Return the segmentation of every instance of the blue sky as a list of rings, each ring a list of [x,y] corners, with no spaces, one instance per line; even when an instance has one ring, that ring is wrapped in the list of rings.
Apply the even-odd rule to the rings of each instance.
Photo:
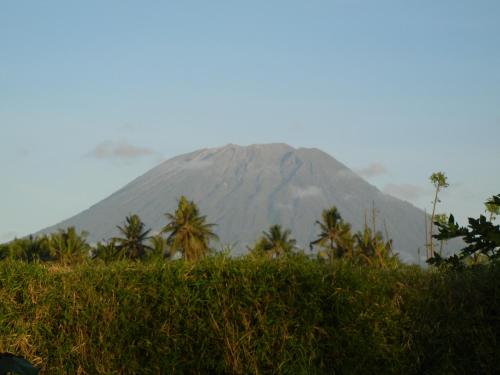
[[[181,2],[97,1],[5,1],[1,2],[0,23],[0,242],[35,231],[82,211],[163,160],[184,152],[231,143],[242,144],[284,142],[296,147],[319,147],[361,174],[379,188],[429,210],[433,192],[428,178],[433,171],[444,170],[451,185],[443,194],[439,211],[455,213],[460,220],[482,213],[484,199],[500,191],[500,1],[355,1],[185,1]]]

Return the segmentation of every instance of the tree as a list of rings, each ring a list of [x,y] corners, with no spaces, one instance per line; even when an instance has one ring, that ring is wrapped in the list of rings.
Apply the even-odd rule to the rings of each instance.
[[[204,256],[208,252],[210,239],[218,239],[217,235],[211,229],[217,224],[206,223],[206,216],[201,216],[198,207],[193,201],[189,201],[185,196],[181,196],[178,202],[178,206],[175,212],[165,214],[168,221],[167,225],[162,229],[162,233],[168,233],[167,243],[171,248],[173,252],[180,251],[184,259],[191,261],[197,260]]]
[[[486,202],[485,203],[485,209],[486,211],[489,215],[489,221],[493,222],[500,213],[500,205],[495,204],[495,197],[494,195],[491,199]]]
[[[41,261],[47,261],[52,259],[50,250],[49,241],[47,236],[36,236],[30,235],[26,237],[12,240],[11,242],[6,245],[8,248],[8,256],[12,257],[12,258],[28,262]]]
[[[107,242],[98,242],[92,252],[92,259],[98,259],[103,260],[106,264],[113,261],[125,259],[125,254],[117,249],[116,245],[114,240],[111,240]]]
[[[444,214],[436,214],[435,217],[435,222],[437,222],[442,225],[446,224],[447,223],[449,219],[448,215]],[[442,239],[440,241],[440,248],[439,255],[443,257],[443,253],[444,245],[446,242],[446,240]]]
[[[0,243],[0,260],[6,259],[9,255],[9,245],[4,243]]]
[[[268,233],[264,230],[262,236],[255,246],[254,251],[256,253],[260,253],[265,254],[270,257],[279,257],[291,254],[296,246],[296,240],[291,237],[291,231],[287,229],[283,230],[279,224],[270,226]]]
[[[351,228],[350,224],[344,222],[336,207],[332,207],[322,211],[322,221],[317,220],[315,224],[319,225],[321,231],[317,239],[311,242],[310,245],[311,251],[314,246],[319,246],[327,250],[328,255],[330,259],[343,257],[348,254],[352,254],[354,240],[351,232]]]
[[[114,245],[122,257],[134,260],[141,260],[145,258],[147,250],[152,250],[152,248],[144,243],[145,241],[149,240],[149,236],[150,229],[145,230],[145,225],[141,220],[138,215],[134,214],[127,217],[123,226],[117,226],[123,237],[116,237],[112,238]]]
[[[165,239],[161,234],[156,234],[158,235],[155,235],[150,238],[150,242],[152,249],[151,253],[149,254],[148,259],[152,260],[153,259],[161,259],[170,258],[170,253],[168,250],[167,243]]]
[[[90,246],[86,241],[87,232],[82,231],[79,235],[74,227],[70,227],[66,229],[61,229],[56,233],[51,234],[48,238],[49,246],[51,255],[57,260],[64,265],[69,265],[78,263],[84,261],[89,256]]]
[[[434,222],[439,229],[439,233],[433,237],[439,240],[446,240],[454,238],[461,237],[466,245],[459,253],[447,258],[444,258],[437,254],[432,258],[427,261],[431,264],[438,265],[446,264],[455,267],[463,267],[466,260],[471,259],[476,259],[483,257],[490,261],[498,261],[500,258],[500,225],[495,225],[482,214],[478,219],[471,218],[467,219],[469,223],[467,227],[461,227],[455,221],[453,215],[450,215],[447,223]],[[486,203],[500,208],[500,193],[490,199]]]
[[[431,220],[429,232],[428,255],[428,257],[433,257],[435,252],[434,249],[433,233],[435,218],[435,214],[436,206],[440,201],[438,197],[439,191],[449,186],[447,182],[447,178],[443,172],[435,172],[429,178],[435,188],[435,196],[433,202],[433,208],[431,216]]]
[[[355,245],[355,257],[366,263],[371,264],[375,263],[384,267],[388,259],[395,258],[392,254],[392,240],[384,241],[383,237],[381,232],[375,232],[365,224],[364,230],[358,232],[354,235]]]

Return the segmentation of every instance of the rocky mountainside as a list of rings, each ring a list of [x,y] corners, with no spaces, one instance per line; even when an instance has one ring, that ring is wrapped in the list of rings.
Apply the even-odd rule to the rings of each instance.
[[[179,195],[184,195],[196,202],[209,222],[217,223],[216,231],[223,244],[236,244],[236,252],[241,252],[272,224],[277,223],[291,230],[300,245],[308,250],[308,243],[315,238],[319,230],[313,223],[319,219],[323,209],[336,205],[344,219],[352,224],[355,230],[363,228],[366,213],[370,214],[372,203],[377,209],[377,229],[385,233],[384,224],[401,258],[408,261],[416,261],[418,247],[423,247],[425,241],[424,212],[409,203],[384,194],[331,156],[317,149],[296,148],[283,144],[252,145],[244,147],[230,144],[219,148],[204,149],[170,159],[157,166],[105,199],[73,217],[42,231],[48,232],[71,226],[88,231],[92,242],[109,238],[117,233],[116,226],[122,223],[128,214],[137,213],[146,224],[154,230],[158,230],[167,223],[163,213],[175,211]]]

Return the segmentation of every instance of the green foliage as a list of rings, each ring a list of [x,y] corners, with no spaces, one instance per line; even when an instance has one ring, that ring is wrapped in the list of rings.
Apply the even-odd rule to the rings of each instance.
[[[201,216],[198,207],[193,201],[189,201],[186,197],[181,196],[179,200],[177,210],[173,213],[166,213],[168,224],[162,229],[162,233],[169,233],[167,243],[174,252],[180,251],[184,259],[192,261],[200,259],[206,255],[209,250],[209,240],[218,238],[212,230],[215,224],[206,223],[206,216]]]
[[[136,262],[88,263],[69,268],[7,260],[0,263],[0,350],[18,353],[50,374],[108,374],[209,373],[232,374],[264,373],[281,374],[394,374],[500,373],[498,341],[500,337],[500,321],[496,318],[500,307],[500,270],[498,266],[476,267],[460,272],[443,272],[402,265],[392,269],[364,266],[342,259],[331,264],[314,261],[302,256],[275,259],[249,258],[232,259],[223,254],[196,262]]]
[[[111,240],[107,242],[98,242],[92,251],[92,259],[99,259],[105,262],[106,264],[115,261],[123,260],[126,258],[126,254],[122,251],[116,247],[115,241]]]
[[[64,265],[70,265],[80,263],[89,258],[91,247],[86,241],[87,232],[77,233],[74,227],[70,227],[65,230],[61,229],[57,232],[52,234],[48,237],[48,241],[51,257]]]
[[[38,237],[31,235],[27,237],[15,239],[7,244],[9,257],[27,262],[46,261],[53,258],[50,243],[50,239],[46,236],[40,236]]]
[[[500,374],[500,348],[498,344],[500,337],[500,321],[497,316],[500,309],[500,268],[498,264],[492,264],[488,266],[475,266],[458,271],[454,270],[440,270],[432,269],[424,274],[422,278],[417,278],[414,285],[408,289],[402,310],[405,340],[408,347],[408,360],[415,362],[416,373],[425,374]]]
[[[353,251],[354,239],[351,230],[350,224],[344,222],[336,207],[332,207],[329,209],[322,211],[322,221],[316,221],[316,223],[320,228],[321,231],[317,239],[310,243],[310,248],[317,246],[325,250],[327,255],[330,260],[334,258],[341,258],[345,256],[352,256]]]
[[[378,232],[373,233],[372,229],[365,225],[364,230],[359,232],[354,235],[355,244],[354,245],[354,260],[370,265],[387,266],[400,264],[399,263],[397,256],[392,254],[392,240],[384,241],[382,233]]]
[[[431,175],[429,179],[437,189],[440,189],[445,188],[449,186],[446,175],[442,172],[436,172]]]
[[[283,230],[280,225],[271,225],[268,232],[264,231],[262,236],[251,251],[255,254],[261,254],[270,258],[278,258],[286,255],[290,255],[296,248],[296,240],[291,237],[291,232],[289,229]]]
[[[500,215],[500,200],[499,196],[494,196],[488,200],[485,204],[485,208],[487,213],[489,213],[489,220],[493,222],[496,218],[496,217]]]
[[[435,188],[435,196],[433,202],[433,207],[431,217],[431,221],[429,231],[427,248],[428,254],[428,258],[432,258],[435,254],[434,234],[434,222],[440,220],[436,220],[436,209],[437,203],[441,202],[439,198],[439,191],[449,186],[447,178],[443,172],[435,172],[429,178],[431,182]],[[441,221],[444,218],[440,218]]]
[[[148,260],[154,260],[169,259],[171,256],[170,251],[168,248],[167,242],[165,238],[161,234],[157,234],[157,235],[150,237],[151,251],[148,255]]]
[[[469,218],[468,223],[468,227],[460,227],[451,214],[447,222],[434,222],[439,230],[439,234],[433,236],[437,239],[442,240],[446,240],[454,238],[461,238],[468,245],[459,252],[459,253],[447,258],[437,255],[429,260],[429,264],[440,265],[448,265],[457,268],[465,266],[464,261],[477,260],[480,255],[489,261],[497,261],[500,257],[500,225],[495,225],[482,214],[478,219]],[[490,199],[487,203],[496,207],[500,207],[500,194]]]
[[[9,255],[9,246],[8,244],[0,243],[0,260],[6,259]]]
[[[435,218],[434,216],[435,222],[437,222],[441,225],[445,225],[448,221],[449,219],[448,215],[443,213],[444,214],[435,214]]]
[[[112,238],[112,241],[117,252],[118,258],[125,258],[133,260],[142,260],[146,258],[147,252],[152,250],[152,247],[144,243],[151,238],[149,236],[150,229],[146,230],[145,225],[138,216],[134,214],[127,217],[123,226],[117,226],[122,236]]]

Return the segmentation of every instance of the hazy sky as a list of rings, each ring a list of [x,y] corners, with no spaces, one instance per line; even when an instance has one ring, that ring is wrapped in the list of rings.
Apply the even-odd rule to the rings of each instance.
[[[482,213],[484,200],[500,190],[500,1],[433,0],[249,1],[42,1],[2,0],[0,6],[0,242],[43,228],[84,210],[166,158],[198,149],[231,143],[242,144],[284,142],[295,147],[318,147],[361,174],[380,189],[407,200],[420,207],[431,209],[432,187],[428,178],[433,171],[442,170],[449,176],[450,187],[443,195],[439,211],[455,213],[460,220]]]

